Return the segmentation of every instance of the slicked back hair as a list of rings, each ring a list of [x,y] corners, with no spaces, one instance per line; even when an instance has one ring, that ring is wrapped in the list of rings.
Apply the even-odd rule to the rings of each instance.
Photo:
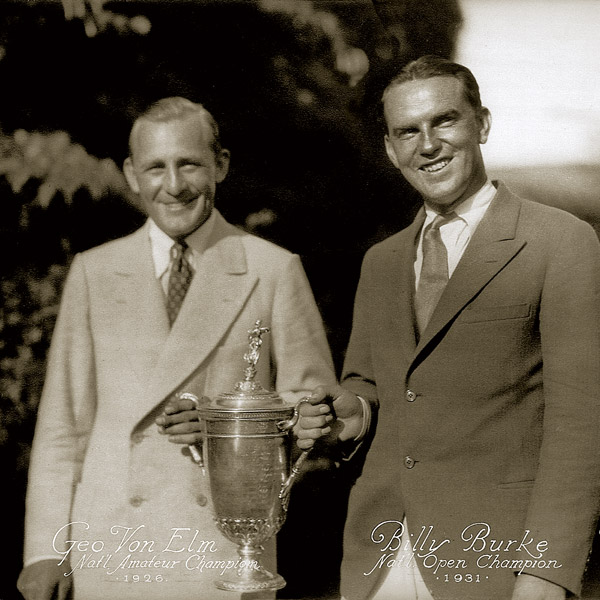
[[[210,112],[204,108],[202,104],[193,102],[183,97],[166,97],[155,102],[151,105],[140,115],[136,119],[132,127],[129,138],[129,154],[133,157],[133,143],[141,122],[145,121],[156,122],[167,122],[181,120],[195,115],[201,117],[211,130],[213,135],[211,146],[215,156],[218,156],[222,150],[219,127],[216,121]]]
[[[443,76],[455,78],[462,82],[465,98],[468,102],[475,110],[479,114],[482,108],[478,83],[472,73],[467,67],[435,55],[425,55],[405,65],[400,71],[390,82],[383,92],[382,101],[384,104],[391,89],[399,85],[410,81],[431,79],[430,78]]]

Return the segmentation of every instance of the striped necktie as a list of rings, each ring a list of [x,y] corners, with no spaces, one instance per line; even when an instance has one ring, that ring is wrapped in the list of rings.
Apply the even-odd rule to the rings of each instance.
[[[178,314],[187,291],[191,282],[193,275],[193,271],[190,264],[185,257],[185,252],[188,247],[185,242],[175,242],[170,251],[171,257],[171,268],[168,287],[167,302],[167,312],[170,324],[172,326]]]

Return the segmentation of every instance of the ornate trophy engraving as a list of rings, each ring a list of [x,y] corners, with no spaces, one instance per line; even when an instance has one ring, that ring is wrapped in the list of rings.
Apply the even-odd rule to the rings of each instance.
[[[269,573],[260,563],[262,544],[276,534],[286,519],[291,485],[308,453],[303,453],[292,468],[290,457],[291,444],[290,433],[298,418],[298,406],[307,399],[300,400],[295,406],[286,405],[276,393],[267,391],[254,379],[263,335],[270,330],[257,321],[249,333],[249,350],[244,356],[247,365],[244,371],[244,379],[236,384],[233,391],[221,394],[208,405],[198,406],[200,417],[205,423],[204,462],[208,472],[217,525],[225,537],[239,546],[240,566],[234,574],[217,582],[216,586],[221,589],[242,592],[280,589],[286,585],[281,575]]]

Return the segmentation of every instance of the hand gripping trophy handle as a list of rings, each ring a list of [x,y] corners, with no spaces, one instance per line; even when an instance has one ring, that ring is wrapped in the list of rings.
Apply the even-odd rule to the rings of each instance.
[[[311,449],[303,451],[292,467],[289,475],[282,485],[279,495],[283,510],[286,512],[289,504],[290,491],[296,477],[299,473],[303,464],[307,459]],[[304,402],[310,404],[309,398],[303,398],[298,401],[294,408],[294,412],[291,419],[277,423],[278,428],[282,431],[287,431],[293,428],[298,422],[300,415],[299,411],[300,407]]]
[[[196,464],[204,469],[204,462],[201,450],[194,444],[189,444],[188,447],[192,458]],[[198,410],[200,406],[199,400],[197,396],[191,393],[186,392],[178,395],[179,399],[187,399],[192,401],[196,410]]]

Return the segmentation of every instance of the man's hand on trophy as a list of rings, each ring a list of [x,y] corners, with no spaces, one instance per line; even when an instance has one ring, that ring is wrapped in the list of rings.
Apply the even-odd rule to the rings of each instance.
[[[189,445],[200,444],[203,438],[203,426],[198,417],[197,405],[191,398],[184,397],[169,400],[165,406],[164,411],[155,421],[159,428],[160,433],[168,436],[168,441],[178,444],[185,444]],[[209,398],[202,398],[199,403],[210,402]]]
[[[318,386],[307,399],[310,402],[303,402],[299,408],[300,416],[295,432],[298,439],[298,446],[305,450],[311,448],[317,440],[331,433],[341,441],[345,441],[357,438],[363,430],[364,418],[363,404],[354,393],[338,385],[339,386]]]

